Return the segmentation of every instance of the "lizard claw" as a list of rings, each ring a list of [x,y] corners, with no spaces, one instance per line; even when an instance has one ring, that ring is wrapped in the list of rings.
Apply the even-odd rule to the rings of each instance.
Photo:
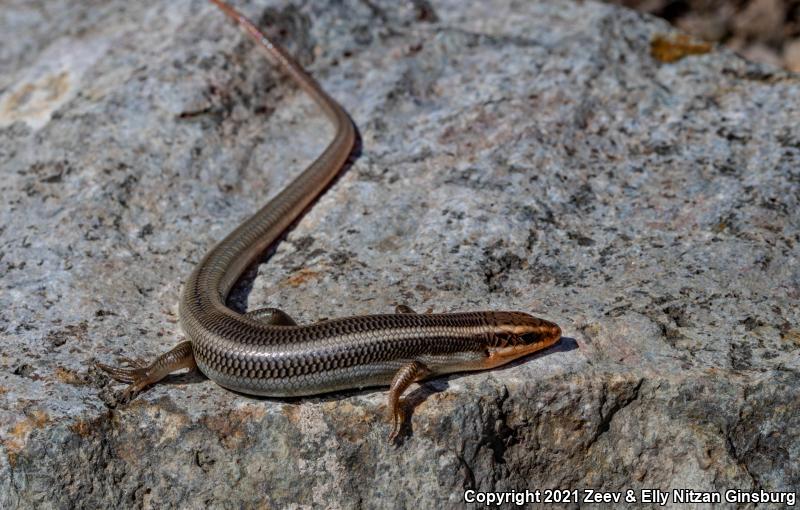
[[[144,366],[144,363],[139,360],[135,360],[125,359],[124,361],[133,366],[132,368],[114,367],[97,362],[96,367],[105,372],[114,380],[121,382],[130,383],[121,395],[121,400],[125,402],[129,401],[140,391],[149,384],[149,380],[148,367]]]
[[[118,367],[114,367],[97,362],[96,367],[105,372],[113,379],[120,382],[133,383],[139,379],[144,379],[147,374],[147,367],[145,367],[140,364],[135,364],[131,363],[132,368]]]
[[[121,357],[121,361],[135,368],[145,368],[148,364],[141,358],[137,358]]]

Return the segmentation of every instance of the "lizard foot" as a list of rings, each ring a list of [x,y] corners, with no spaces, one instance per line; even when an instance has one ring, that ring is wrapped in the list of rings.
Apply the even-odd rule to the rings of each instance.
[[[146,387],[159,381],[172,372],[184,368],[195,369],[196,365],[190,342],[186,341],[179,344],[171,350],[159,356],[149,365],[139,359],[122,358],[123,362],[130,366],[124,367],[116,367],[97,362],[96,367],[105,372],[113,379],[121,382],[130,383],[122,395],[123,401],[128,401]]]

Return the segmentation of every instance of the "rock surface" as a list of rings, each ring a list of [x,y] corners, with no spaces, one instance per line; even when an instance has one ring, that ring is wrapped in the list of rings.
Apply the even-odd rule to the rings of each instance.
[[[198,375],[177,376],[121,406],[114,397],[123,387],[95,371],[93,361],[156,356],[179,341],[176,306],[182,281],[209,247],[275,193],[321,150],[332,131],[308,99],[274,69],[220,13],[205,2],[8,2],[0,14],[0,32],[15,34],[0,49],[0,507],[270,507],[461,508],[465,490],[591,489],[797,490],[800,480],[800,77],[745,62],[724,49],[666,64],[650,57],[650,41],[671,30],[665,22],[594,2],[435,1],[393,2],[238,2],[237,7],[276,31],[353,117],[364,142],[352,165],[279,246],[272,258],[247,275],[231,300],[235,308],[280,306],[302,320],[387,311],[400,302],[421,310],[518,309],[555,320],[566,334],[557,347],[507,368],[431,381],[411,391],[412,421],[399,447],[389,446],[384,389],[294,400],[255,399],[229,392]]]

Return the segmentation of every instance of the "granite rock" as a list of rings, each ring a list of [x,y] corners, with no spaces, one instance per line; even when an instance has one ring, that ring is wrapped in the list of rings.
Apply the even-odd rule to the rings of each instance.
[[[800,76],[746,62],[723,48],[664,64],[651,57],[650,41],[673,30],[663,21],[609,5],[585,1],[284,2],[280,0],[237,2],[244,12],[275,32],[352,115],[362,139],[351,165],[263,264],[246,274],[230,301],[237,310],[277,305],[302,320],[391,311],[397,302],[435,311],[517,309],[557,321],[566,335],[555,348],[501,369],[434,380],[412,388],[407,402],[414,412],[398,446],[388,445],[384,389],[291,400],[256,399],[226,391],[198,374],[176,375],[124,405],[116,398],[122,388],[92,367],[124,356],[151,358],[180,341],[176,305],[183,280],[207,249],[273,195],[323,148],[332,130],[307,97],[275,70],[219,12],[205,2],[84,2],[8,1],[0,14],[0,31],[13,34],[0,48],[0,507],[203,507],[462,508],[466,490],[596,489],[795,490],[800,486]]]

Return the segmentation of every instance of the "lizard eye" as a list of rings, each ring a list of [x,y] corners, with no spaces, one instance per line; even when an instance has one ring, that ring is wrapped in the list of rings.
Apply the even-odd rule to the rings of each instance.
[[[527,333],[521,336],[523,343],[527,345],[534,344],[541,342],[546,342],[556,340],[561,337],[561,332],[559,328],[554,331],[544,331]]]

